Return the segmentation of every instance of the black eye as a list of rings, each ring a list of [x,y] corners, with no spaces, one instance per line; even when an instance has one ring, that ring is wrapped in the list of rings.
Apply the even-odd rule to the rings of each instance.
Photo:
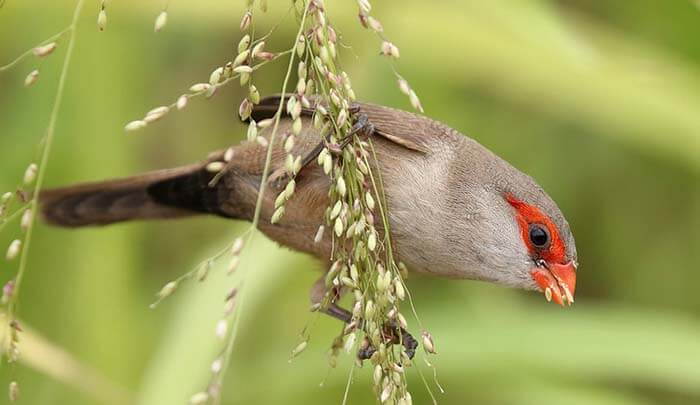
[[[533,245],[539,248],[543,248],[547,246],[550,240],[549,232],[544,226],[537,224],[532,224],[529,228],[529,238]]]

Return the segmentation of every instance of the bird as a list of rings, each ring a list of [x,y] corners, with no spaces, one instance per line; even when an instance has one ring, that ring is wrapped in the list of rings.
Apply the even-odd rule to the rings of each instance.
[[[371,139],[376,157],[372,168],[381,174],[395,254],[411,271],[455,279],[479,280],[521,289],[540,291],[546,299],[564,305],[573,303],[578,263],[575,242],[570,226],[556,203],[534,180],[477,142],[445,124],[421,115],[370,103],[354,102],[352,111],[357,132]],[[277,224],[270,221],[275,209],[275,197],[284,189],[285,165],[284,135],[271,139],[272,127],[261,130],[259,135],[271,142],[267,146],[255,141],[244,141],[233,147],[214,152],[199,163],[122,178],[41,191],[39,198],[43,217],[50,224],[66,227],[100,226],[132,220],[171,219],[208,214],[230,219],[252,221],[264,171],[268,146],[271,152],[267,193],[263,194],[258,229],[271,239],[287,247],[313,255],[328,262],[332,246],[331,236],[327,235],[317,242],[315,236],[329,204],[329,178],[313,160],[325,144],[319,132],[311,122],[317,105],[315,101],[301,113],[303,126],[290,153],[304,157],[303,167],[295,177],[296,191],[286,205],[285,214]],[[263,99],[252,109],[251,118],[258,121],[274,117],[286,96],[274,95]],[[292,133],[292,120],[286,116],[279,118],[278,135]],[[213,162],[224,167],[218,174],[209,170]],[[312,289],[312,301],[320,299],[317,286]]]

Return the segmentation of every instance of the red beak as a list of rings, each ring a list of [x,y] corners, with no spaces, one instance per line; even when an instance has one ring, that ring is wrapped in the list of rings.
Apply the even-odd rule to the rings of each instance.
[[[576,279],[576,265],[573,260],[565,264],[548,264],[544,267],[539,267],[533,270],[531,274],[534,280],[544,293],[547,300],[553,300],[557,303],[563,306],[566,300],[570,306],[574,302],[574,298]]]

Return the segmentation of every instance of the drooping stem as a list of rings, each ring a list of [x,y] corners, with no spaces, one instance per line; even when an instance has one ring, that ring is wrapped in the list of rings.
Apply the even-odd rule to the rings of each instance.
[[[275,119],[269,141],[260,187],[258,194],[252,225],[253,228],[257,228],[261,212],[264,195],[266,189],[274,144],[284,105],[284,98],[294,64],[295,56],[294,50],[296,46],[296,42],[301,34],[302,35],[309,6],[306,2],[299,29],[295,38],[295,45],[290,49],[292,50],[287,70],[282,87],[282,96],[275,115]]]
[[[7,64],[0,67],[0,72],[2,72],[10,69],[19,63],[24,59],[29,56],[33,54],[35,48],[44,44],[54,41],[58,39],[68,32],[72,30],[74,26],[70,24],[70,26],[57,33],[52,36],[41,42],[37,45],[27,50],[12,61]]]
[[[76,27],[84,4],[84,0],[78,0],[74,11],[71,24],[66,31],[69,32],[68,43],[62,68],[58,83],[56,94],[48,125],[43,149],[31,202],[29,204],[29,208],[34,214],[36,211],[38,194],[42,187],[46,173],[46,169],[52,145],[55,135],[55,129],[59,110],[62,103],[68,69],[71,61],[75,43],[75,37]],[[17,302],[22,280],[26,270],[36,215],[33,215],[29,222],[24,238],[23,249],[20,258],[19,266],[15,282],[14,293],[10,300],[8,308],[8,320],[11,322],[16,319]]]
[[[282,97],[276,113],[274,125],[271,133],[267,151],[265,163],[261,180],[261,184],[256,203],[254,217],[251,226],[251,230],[256,229],[259,222],[267,181],[270,169],[272,153],[275,138],[279,125],[284,103],[284,98],[293,67],[296,53],[294,51],[299,36],[303,34],[306,19],[310,2],[306,2],[304,10],[297,34],[294,40],[294,44],[291,49],[289,63],[282,87]],[[225,374],[229,367],[231,356],[238,332],[242,314],[245,292],[241,291],[238,302],[238,306],[236,313],[223,355],[223,365],[222,370],[216,378],[216,383],[220,385],[224,378]],[[218,405],[221,401],[221,395],[215,397],[214,403]],[[248,236],[249,242],[255,232],[250,232]]]

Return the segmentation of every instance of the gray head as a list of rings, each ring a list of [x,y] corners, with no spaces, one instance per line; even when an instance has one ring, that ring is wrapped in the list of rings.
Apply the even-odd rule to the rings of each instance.
[[[473,279],[484,280],[523,289],[541,290],[547,298],[561,304],[572,303],[575,289],[577,258],[575,243],[567,221],[555,203],[530,176],[524,174],[474,141],[464,137],[465,142],[457,151],[448,169],[447,187],[448,193],[442,212],[449,226],[444,229],[443,246],[450,246],[449,251],[443,251],[439,258],[452,276]]]

